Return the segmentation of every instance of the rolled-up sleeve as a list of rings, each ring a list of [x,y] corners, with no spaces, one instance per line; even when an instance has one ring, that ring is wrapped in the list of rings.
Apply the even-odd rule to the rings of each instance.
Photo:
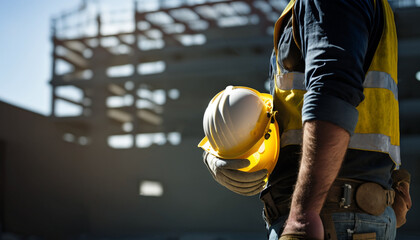
[[[363,90],[363,83],[365,74],[364,65],[375,10],[371,0],[298,0],[295,6],[295,19],[298,27],[302,55],[305,61],[305,84],[307,91],[304,97],[304,102],[302,112],[302,121],[317,120],[329,121],[343,128],[352,134],[358,121],[358,112],[356,108],[364,99]]]

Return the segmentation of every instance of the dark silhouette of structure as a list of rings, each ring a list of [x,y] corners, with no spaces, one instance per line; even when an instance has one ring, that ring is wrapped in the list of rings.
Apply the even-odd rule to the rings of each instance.
[[[76,11],[66,13],[52,21],[52,97],[51,116],[45,117],[0,102],[0,200],[2,208],[0,212],[1,230],[16,237],[35,236],[47,239],[99,239],[103,238],[170,239],[265,239],[264,226],[261,216],[261,205],[257,197],[246,198],[230,192],[213,181],[201,161],[202,151],[196,147],[202,136],[202,116],[210,98],[228,85],[244,85],[264,91],[272,45],[272,26],[288,1],[255,0],[210,1],[138,0],[131,12],[92,13],[86,0]],[[395,8],[400,41],[400,62],[399,67],[402,141],[401,147],[404,166],[413,172],[413,194],[414,208],[409,212],[408,223],[399,232],[419,234],[415,220],[420,214],[414,204],[420,193],[415,183],[420,161],[420,128],[417,120],[420,116],[420,82],[416,80],[420,55],[420,30],[411,24],[419,19],[420,8]]]

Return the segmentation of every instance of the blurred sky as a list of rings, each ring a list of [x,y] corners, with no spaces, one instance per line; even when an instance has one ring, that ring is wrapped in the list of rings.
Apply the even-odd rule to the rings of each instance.
[[[32,111],[46,115],[50,114],[50,88],[48,83],[51,76],[51,57],[52,45],[50,39],[50,20],[52,16],[57,16],[64,11],[72,10],[81,4],[82,0],[67,0],[63,1],[53,0],[37,0],[33,1],[23,0],[0,0],[0,99],[7,102]]]
[[[57,0],[0,0],[0,101],[4,101],[23,108],[45,115],[50,115],[51,92],[49,83],[51,76],[52,57],[51,53],[52,49],[51,37],[51,19],[59,17],[65,13],[74,12],[86,2],[93,7],[94,12],[106,13],[111,11],[126,10],[132,9],[134,0],[67,0],[63,1]],[[160,0],[138,0],[145,9],[150,8],[150,10],[156,9]],[[206,0],[183,0],[192,4]],[[181,0],[171,0],[172,3],[178,4]]]

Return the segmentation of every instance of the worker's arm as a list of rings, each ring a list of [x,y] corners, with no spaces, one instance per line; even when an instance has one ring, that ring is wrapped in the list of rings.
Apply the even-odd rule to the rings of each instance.
[[[291,211],[284,230],[283,235],[301,232],[306,234],[306,236],[318,239],[323,239],[323,226],[319,215],[329,189],[336,177],[341,166],[346,151],[350,136],[348,132],[342,128],[329,122],[315,120],[306,122],[304,126],[303,147],[302,158],[297,182],[292,199]]]
[[[364,99],[363,90],[363,81],[370,62],[368,50],[376,46],[373,36],[378,29],[371,26],[377,26],[375,14],[375,1],[365,0],[341,1],[314,0],[297,1],[294,9],[295,23],[300,48],[305,64],[305,84],[307,91],[305,95],[302,111],[303,133],[303,142],[302,157],[294,192],[292,197],[291,210],[283,234],[290,234],[303,233],[308,238],[323,239],[324,232],[322,222],[320,218],[320,212],[328,192],[340,169],[349,143],[350,136],[355,130],[358,119],[358,112],[356,108]]]

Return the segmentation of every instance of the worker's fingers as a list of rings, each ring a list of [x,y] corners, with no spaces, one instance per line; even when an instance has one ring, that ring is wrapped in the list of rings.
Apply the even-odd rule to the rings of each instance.
[[[265,184],[262,185],[262,186],[251,191],[243,193],[238,193],[245,196],[252,196],[260,193],[264,188]]]
[[[238,182],[251,182],[260,181],[264,180],[267,176],[267,171],[268,170],[264,169],[254,172],[244,172],[236,170],[224,169],[220,169],[219,172],[220,172],[227,177]]]
[[[205,154],[203,157],[204,162],[212,169],[214,170],[219,169],[232,169],[236,170],[242,168],[248,167],[250,163],[249,160],[245,159],[222,159],[215,156],[211,154]]]
[[[235,170],[243,168],[248,167],[250,164],[249,160],[245,159],[223,159],[215,158],[216,162],[215,161],[215,165],[217,168],[226,169],[231,169]]]
[[[255,181],[237,181],[232,179],[220,172],[217,176],[218,180],[225,183],[227,185],[229,185],[241,188],[250,188],[254,187],[258,185],[259,185],[262,181],[263,183],[265,178],[259,179]]]
[[[264,169],[259,171],[253,172],[244,172],[237,170],[243,168],[248,167],[250,163],[248,159],[221,159],[209,153],[204,153],[203,158],[205,164],[215,180],[220,184],[232,191],[239,194],[247,196],[251,196],[257,194],[262,191],[265,185],[265,179],[267,176],[267,170]]]
[[[257,194],[262,191],[265,185],[265,182],[261,182],[257,185],[252,187],[242,188],[226,184],[225,187],[234,192],[245,196],[251,196]]]

